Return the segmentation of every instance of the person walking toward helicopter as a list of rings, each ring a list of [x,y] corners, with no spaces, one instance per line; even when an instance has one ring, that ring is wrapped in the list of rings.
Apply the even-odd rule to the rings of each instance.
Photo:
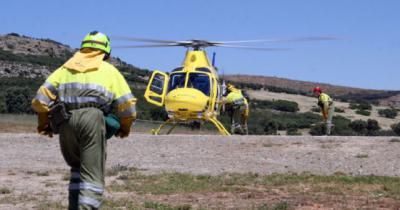
[[[71,172],[69,188],[69,209],[99,209],[102,203],[102,197],[105,187],[104,177],[105,173],[106,147],[106,139],[114,135],[124,139],[129,135],[131,126],[136,117],[136,112],[135,108],[136,100],[123,76],[114,66],[107,62],[111,52],[110,39],[103,33],[93,31],[85,36],[81,44],[81,49],[63,65],[52,73],[40,88],[32,102],[32,107],[38,114],[38,133],[51,137],[55,133],[59,133],[61,151],[66,162],[71,168]]]
[[[227,86],[227,94],[225,99],[224,100],[224,104],[226,105],[226,109],[230,116],[231,120],[231,133],[233,134],[237,133],[242,134],[248,134],[248,128],[247,124],[249,113],[249,108],[247,99],[243,96],[242,91],[238,89],[232,84],[228,83]]]
[[[324,122],[326,126],[326,135],[330,135],[331,133],[331,129],[334,125],[333,126],[332,121],[334,110],[334,106],[332,98],[327,94],[322,92],[322,89],[318,86],[313,89],[314,96],[315,95],[318,99],[318,103],[317,103],[321,110],[322,115]]]

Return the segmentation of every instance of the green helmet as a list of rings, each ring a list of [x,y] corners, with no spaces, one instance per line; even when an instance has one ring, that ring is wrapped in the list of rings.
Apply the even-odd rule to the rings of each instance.
[[[81,49],[84,48],[91,48],[98,49],[103,51],[107,54],[110,54],[111,52],[110,40],[109,37],[102,33],[97,31],[93,31],[86,35],[81,44]]]

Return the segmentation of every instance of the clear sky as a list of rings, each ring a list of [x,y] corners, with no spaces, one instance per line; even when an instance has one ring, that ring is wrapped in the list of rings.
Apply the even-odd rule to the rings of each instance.
[[[365,88],[400,90],[400,1],[396,0],[268,0],[148,0],[137,1],[133,0],[95,1],[71,0],[10,0],[2,2],[0,9],[0,35],[13,32],[38,38],[49,38],[77,48],[85,34],[95,29],[112,36],[126,36],[173,40],[202,39],[222,41],[258,39],[302,37],[307,36],[336,36],[347,38],[339,41],[263,44],[257,46],[291,48],[291,51],[277,52],[269,52],[216,48],[207,48],[208,53],[217,52],[217,66],[226,74],[240,74],[263,75]],[[182,64],[185,48],[153,48],[151,49],[113,49],[112,54],[140,68],[170,70]],[[113,45],[131,44],[131,43],[112,41]]]

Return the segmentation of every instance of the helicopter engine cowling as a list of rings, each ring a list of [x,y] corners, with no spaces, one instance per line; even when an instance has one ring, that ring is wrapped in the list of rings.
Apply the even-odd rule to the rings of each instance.
[[[202,92],[196,89],[192,88],[178,88],[173,90],[166,95],[165,102],[165,106],[170,118],[174,118],[183,120],[188,119],[192,119],[201,118],[203,115],[208,103],[209,97]]]

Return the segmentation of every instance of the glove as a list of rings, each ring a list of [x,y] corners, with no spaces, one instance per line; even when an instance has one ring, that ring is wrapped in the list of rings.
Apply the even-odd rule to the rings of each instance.
[[[121,129],[120,129],[116,135],[117,137],[124,138],[128,137],[130,132],[128,129],[128,131]]]
[[[120,122],[121,122],[121,126],[116,135],[117,137],[124,138],[129,136],[131,126],[134,120],[134,118],[122,118]]]
[[[117,133],[116,136],[121,138],[125,138],[129,136],[130,132],[130,125],[129,127],[127,126],[121,126],[121,127]]]
[[[48,114],[49,113],[38,113],[38,125],[37,129],[38,133],[42,135],[49,136],[50,138],[53,137],[53,133],[49,123]]]

